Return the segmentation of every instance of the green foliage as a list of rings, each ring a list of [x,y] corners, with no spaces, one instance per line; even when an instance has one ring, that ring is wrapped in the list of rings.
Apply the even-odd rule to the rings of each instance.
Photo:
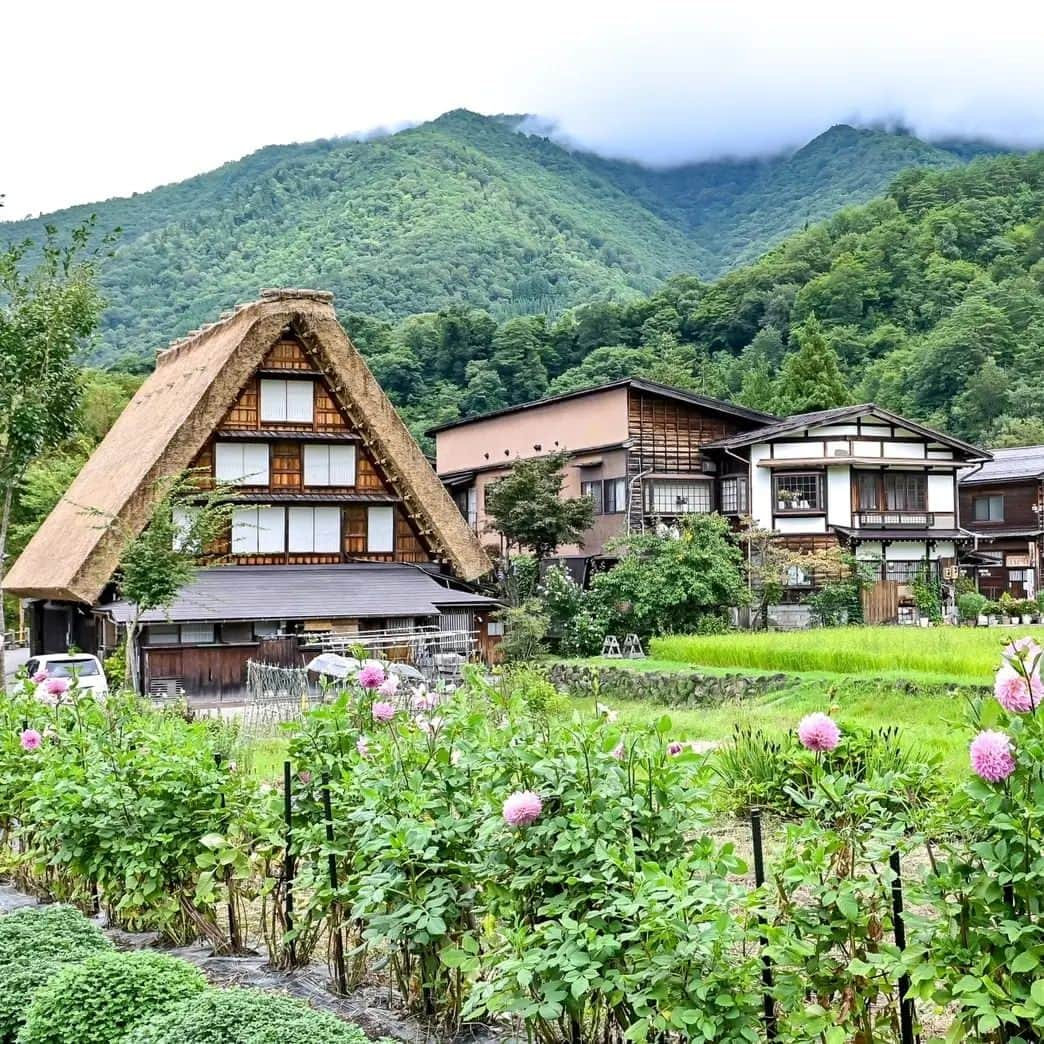
[[[530,661],[546,651],[544,644],[550,627],[550,621],[539,601],[535,599],[527,599],[517,606],[507,608],[498,613],[498,618],[504,622],[505,632],[499,647],[501,655],[508,661]]]
[[[712,161],[661,171],[597,157],[515,129],[520,121],[457,111],[394,135],[361,141],[341,139],[266,148],[213,172],[147,192],[4,227],[8,237],[38,239],[47,220],[66,228],[96,211],[102,228],[123,227],[120,251],[101,268],[102,287],[111,304],[103,323],[104,341],[96,357],[107,365],[150,359],[154,349],[257,293],[258,286],[324,286],[354,312],[386,319],[458,305],[495,309],[502,317],[550,313],[598,299],[627,300],[652,289],[675,271],[699,271],[708,277],[754,259],[785,235],[881,192],[895,173],[915,164],[946,168],[959,162],[953,154],[907,136],[836,126],[797,152],[755,161]],[[368,322],[361,333],[368,344],[379,340],[380,328]],[[458,386],[470,355],[460,356]],[[538,368],[524,374],[527,382],[538,380]],[[610,337],[590,347],[621,343]]]
[[[66,1044],[73,1039],[80,1044],[119,1044],[130,1030],[145,1019],[168,1010],[180,1001],[205,990],[203,975],[189,963],[166,956],[144,952],[113,953],[90,956],[79,964],[66,967],[36,992],[26,1014],[25,1024],[18,1038],[20,1044]]]
[[[942,618],[942,595],[941,582],[937,574],[932,572],[926,561],[919,569],[913,583],[913,590],[915,603],[922,618],[926,618],[934,622],[940,622]]]
[[[493,527],[502,534],[509,544],[531,552],[539,562],[551,555],[559,545],[577,543],[593,521],[593,505],[589,497],[565,498],[560,496],[570,455],[565,449],[541,456],[515,460],[509,474],[488,486],[485,495],[485,506]]]
[[[799,744],[794,731],[777,738],[752,727],[737,725],[731,740],[714,753],[713,765],[720,782],[719,796],[725,806],[736,813],[758,805],[790,817],[806,813],[806,802],[814,796],[820,771],[842,775],[860,783],[875,782],[881,790],[891,790],[892,797],[881,801],[899,811],[921,808],[940,797],[944,790],[939,772],[940,758],[925,746],[905,741],[898,728],[866,729],[852,723],[843,723],[842,740],[836,749],[818,758]]]
[[[963,622],[975,623],[979,615],[984,614],[989,603],[989,599],[976,591],[970,591],[958,596],[957,603],[960,618]]]
[[[367,1038],[357,1026],[343,1021],[327,1013],[311,1009],[304,1002],[251,989],[208,990],[181,1002],[171,1009],[140,1024],[124,1038],[123,1044],[270,1044],[366,1044]]]
[[[25,1010],[34,993],[67,965],[76,963],[95,953],[109,949],[110,944],[101,931],[74,908],[58,905],[26,908],[0,918],[0,1044],[12,1044],[24,1019]]]
[[[805,323],[793,332],[798,348],[786,357],[776,389],[776,412],[782,415],[805,413],[845,405],[852,401],[841,375],[838,354],[827,341],[822,326],[813,314]]]
[[[590,597],[609,617],[611,633],[668,634],[698,628],[706,618],[721,618],[726,608],[739,605],[745,594],[742,573],[742,554],[730,537],[729,523],[719,515],[696,515],[686,519],[678,536],[650,534],[626,536],[614,545],[621,558],[611,570],[596,574],[591,583]]]

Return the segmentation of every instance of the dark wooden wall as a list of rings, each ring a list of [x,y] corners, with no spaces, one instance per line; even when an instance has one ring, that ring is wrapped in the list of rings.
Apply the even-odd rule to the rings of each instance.
[[[960,519],[962,527],[980,531],[995,530],[1001,531],[1005,528],[1035,528],[1038,524],[1038,518],[1032,507],[1038,503],[1038,483],[1034,480],[1019,482],[1010,482],[959,487]],[[996,494],[1004,495],[1004,521],[1000,523],[976,522],[973,515],[973,498]]]

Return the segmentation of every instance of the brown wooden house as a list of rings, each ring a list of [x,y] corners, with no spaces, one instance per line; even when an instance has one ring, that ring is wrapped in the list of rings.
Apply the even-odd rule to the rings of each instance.
[[[1018,600],[1034,598],[1039,593],[1044,514],[1044,445],[992,450],[993,460],[962,473],[959,484],[961,516],[964,525],[974,535],[974,544],[962,558],[961,572],[974,580],[979,591],[994,601],[1006,592]]]
[[[236,504],[217,561],[200,572],[167,613],[148,613],[139,644],[142,688],[221,696],[241,688],[244,664],[271,635],[392,629],[446,622],[475,629],[488,647],[492,602],[465,585],[490,569],[481,547],[337,320],[329,294],[310,291],[265,291],[260,298],[159,353],[154,370],[10,571],[3,589],[28,601],[32,652],[63,651],[72,644],[89,651],[114,647],[120,627],[133,617],[132,607],[115,600],[113,578],[126,537],[146,525],[160,493],[159,479],[192,468],[235,490]]]
[[[579,544],[559,547],[558,554],[581,580],[592,564],[606,561],[606,544],[616,537],[673,521],[682,516],[727,508],[735,488],[719,484],[720,457],[703,452],[708,444],[777,420],[768,414],[646,379],[629,378],[461,420],[430,430],[436,441],[436,469],[474,531],[489,543],[500,539],[490,528],[485,509],[485,492],[491,483],[508,473],[514,461],[568,448],[571,458],[564,477],[563,496],[591,495],[595,506],[595,522]]]

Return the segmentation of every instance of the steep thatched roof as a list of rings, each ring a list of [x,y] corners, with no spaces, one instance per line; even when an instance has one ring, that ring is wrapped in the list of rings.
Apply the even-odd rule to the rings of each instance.
[[[87,462],[62,501],[56,506],[4,579],[4,591],[25,597],[94,602],[112,575],[122,552],[121,535],[137,532],[146,524],[156,501],[158,480],[189,467],[265,355],[288,327],[311,351],[342,407],[367,440],[435,548],[463,579],[471,579],[488,571],[489,563],[477,540],[335,316],[331,294],[305,290],[273,290],[158,354],[156,367]]]

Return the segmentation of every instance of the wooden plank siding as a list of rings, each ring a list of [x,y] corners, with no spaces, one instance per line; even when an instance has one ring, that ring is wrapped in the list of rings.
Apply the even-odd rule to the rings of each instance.
[[[213,556],[237,565],[333,564],[353,559],[381,562],[427,563],[435,558],[432,548],[403,504],[396,505],[394,552],[367,552],[367,509],[370,504],[396,504],[400,494],[358,431],[339,408],[323,374],[315,366],[304,346],[291,337],[275,343],[192,465],[199,471],[201,488],[212,488],[215,481],[215,442],[225,433],[238,432],[238,440],[265,442],[269,445],[269,484],[235,487],[245,503],[264,503],[267,494],[277,503],[279,494],[298,494],[305,505],[312,494],[316,503],[335,504],[337,495],[351,496],[354,500],[341,504],[341,548],[339,552],[253,554],[230,556],[230,535],[212,545]],[[314,376],[313,423],[262,422],[259,410],[259,375],[281,375],[297,381]],[[316,444],[327,445],[350,443],[355,446],[355,484],[350,486],[307,486],[304,481],[304,448],[309,442],[308,433],[342,436],[340,443],[316,439]]]
[[[629,481],[628,526],[632,531],[639,528],[644,512],[643,483],[636,479],[645,472],[689,474],[702,474],[704,455],[701,448],[708,443],[727,437],[748,428],[730,419],[704,410],[698,406],[672,400],[647,391],[631,388],[628,394],[628,431],[632,446],[628,453],[627,477]]]

